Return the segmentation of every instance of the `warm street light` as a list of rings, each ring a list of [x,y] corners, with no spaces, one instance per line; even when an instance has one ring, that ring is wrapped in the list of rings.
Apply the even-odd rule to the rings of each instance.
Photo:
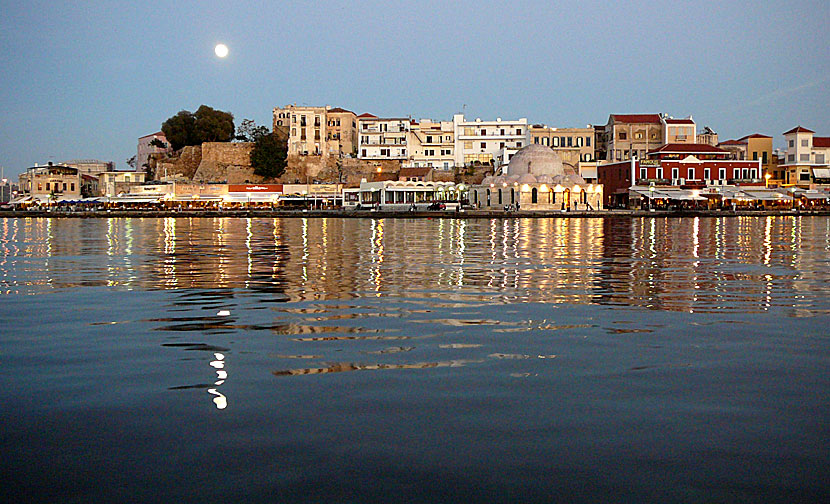
[[[770,173],[766,173],[764,176],[765,182],[765,188],[768,188],[769,181],[771,177],[771,175]]]

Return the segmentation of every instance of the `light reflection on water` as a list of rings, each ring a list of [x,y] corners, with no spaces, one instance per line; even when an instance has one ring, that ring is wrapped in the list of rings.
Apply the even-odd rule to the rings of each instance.
[[[794,316],[823,311],[827,280],[828,220],[821,217],[762,217],[654,219],[590,219],[416,220],[167,218],[161,219],[3,219],[0,241],[0,289],[7,293],[38,294],[54,290],[98,285],[144,289],[248,289],[272,295],[275,302],[417,295],[444,299],[619,305],[692,312],[763,311],[773,306],[790,307]]]
[[[818,502],[819,476],[829,459],[822,445],[826,407],[828,341],[824,331],[830,296],[830,219],[796,217],[431,220],[167,218],[161,219],[3,219],[0,225],[0,314],[10,323],[0,338],[7,373],[16,383],[0,381],[1,419],[18,438],[8,451],[7,461],[26,456],[31,439],[39,439],[37,473],[0,465],[10,481],[32,481],[44,501],[78,500],[61,474],[78,470],[116,474],[103,500],[138,500],[185,494],[201,499],[307,501],[383,500],[389,489],[411,489],[421,501],[515,500],[514,488],[531,501],[568,500],[615,501],[621,487],[632,501],[762,500],[789,492]],[[73,430],[39,428],[43,413],[96,434],[77,447]],[[199,485],[164,477],[198,466]],[[214,469],[203,462],[218,456],[236,465]],[[75,411],[104,411],[87,422],[72,416]],[[107,425],[108,413],[127,410],[118,423]],[[55,459],[52,471],[39,471],[40,464]],[[238,481],[247,481],[248,494],[239,495]],[[103,464],[95,453],[115,453]],[[123,436],[128,426],[143,436]],[[434,483],[449,480],[452,492]],[[28,309],[35,323],[18,315]],[[784,489],[779,474],[791,477]]]

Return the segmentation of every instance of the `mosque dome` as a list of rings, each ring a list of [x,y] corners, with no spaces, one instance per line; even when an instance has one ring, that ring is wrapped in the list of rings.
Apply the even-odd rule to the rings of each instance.
[[[585,183],[583,179],[578,175],[572,167],[564,165],[561,156],[555,151],[549,147],[538,144],[531,144],[519,150],[511,159],[509,163],[507,172],[511,175],[518,175],[531,174],[538,178],[540,175],[547,175],[554,178],[558,175],[574,181],[574,183]]]
[[[519,182],[521,184],[535,184],[539,181],[537,181],[537,177],[530,173],[526,173],[520,177]]]

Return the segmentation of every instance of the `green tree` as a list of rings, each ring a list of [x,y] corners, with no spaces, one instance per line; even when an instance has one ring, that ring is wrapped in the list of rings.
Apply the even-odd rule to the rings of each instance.
[[[197,138],[199,143],[206,142],[230,142],[234,137],[234,119],[232,113],[217,110],[205,105],[201,105],[195,114],[195,127]]]
[[[168,119],[163,123],[161,128],[171,146],[174,150],[178,150],[188,145],[196,145],[195,124],[195,117],[190,111],[182,110],[172,117]]]
[[[159,139],[155,138],[149,142],[149,145],[163,149],[167,149],[167,144],[166,144]]]
[[[255,174],[266,178],[276,178],[281,176],[284,172],[286,167],[287,149],[287,145],[285,141],[281,140],[273,133],[268,133],[257,138],[250,155],[251,165],[253,166]]]
[[[254,120],[245,119],[239,125],[235,138],[236,140],[244,142],[255,142],[260,138],[270,133],[267,127],[263,126],[257,126]]]
[[[134,171],[136,164],[136,155],[134,155],[126,161],[126,164],[132,168]]]
[[[226,142],[233,139],[234,133],[233,115],[229,112],[216,110],[203,104],[195,113],[185,110],[180,111],[174,116],[168,119],[163,123],[161,128],[172,148],[178,150],[185,146],[194,145],[199,145],[204,142]]]

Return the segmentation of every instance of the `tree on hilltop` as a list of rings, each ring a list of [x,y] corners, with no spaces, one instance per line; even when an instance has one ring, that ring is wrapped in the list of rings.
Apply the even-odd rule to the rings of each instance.
[[[279,139],[277,135],[273,133],[267,133],[259,136],[254,142],[254,146],[250,154],[250,161],[255,174],[267,178],[279,178],[284,172],[286,167],[287,149],[287,145],[286,141]]]
[[[182,110],[172,117],[166,120],[162,125],[161,129],[173,149],[177,150],[190,145],[199,145],[204,142],[226,142],[232,140],[234,136],[234,130],[233,115],[229,112],[219,111],[203,104],[195,113],[186,110]]]
[[[270,132],[266,126],[258,126],[252,119],[244,119],[237,129],[235,139],[242,142],[255,142],[261,137],[269,134]]]

